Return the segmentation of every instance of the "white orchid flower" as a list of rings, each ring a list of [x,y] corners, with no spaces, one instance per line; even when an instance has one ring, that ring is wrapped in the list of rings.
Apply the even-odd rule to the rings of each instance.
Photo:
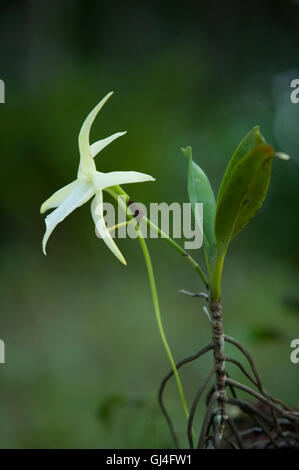
[[[149,181],[155,181],[152,176],[138,172],[132,171],[118,171],[105,173],[97,171],[94,158],[97,154],[117,138],[125,134],[127,132],[119,132],[98,141],[90,145],[89,140],[90,129],[96,116],[106,102],[114,92],[109,92],[90,113],[85,120],[81,128],[79,135],[79,140],[80,162],[77,177],[77,179],[57,191],[48,199],[42,205],[40,210],[42,214],[49,209],[56,208],[45,218],[46,228],[42,243],[44,255],[46,252],[46,245],[49,238],[55,227],[77,208],[93,198],[91,205],[91,212],[95,225],[96,235],[103,239],[107,246],[122,263],[126,265],[126,261],[112,238],[110,233],[105,223],[103,212],[103,190],[109,187],[129,183],[133,183]]]

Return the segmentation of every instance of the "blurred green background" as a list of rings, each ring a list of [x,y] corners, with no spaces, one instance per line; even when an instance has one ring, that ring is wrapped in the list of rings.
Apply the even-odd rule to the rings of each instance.
[[[299,336],[298,247],[299,106],[290,102],[290,80],[299,77],[298,1],[161,2],[43,1],[32,0],[20,3],[2,2],[0,22],[0,76],[6,83],[6,103],[0,106],[1,182],[0,186],[1,234],[1,303],[0,336],[6,343],[6,364],[0,366],[0,446],[12,448],[72,447],[123,448],[172,447],[172,442],[157,403],[158,386],[169,367],[157,330],[145,268],[139,245],[134,239],[117,241],[129,264],[123,267],[95,235],[88,204],[77,210],[58,227],[49,242],[47,258],[40,251],[45,220],[39,214],[39,205],[57,189],[74,179],[78,163],[77,136],[83,120],[92,107],[111,89],[116,93],[99,116],[92,129],[92,139],[96,140],[117,131],[127,130],[128,134],[110,146],[98,157],[97,164],[100,170],[136,170],[155,175],[157,182],[127,187],[134,200],[146,203],[158,201],[187,202],[186,163],[179,150],[181,146],[192,145],[194,158],[208,174],[216,191],[232,151],[250,128],[259,123],[267,141],[293,157],[289,162],[275,161],[269,193],[262,209],[248,227],[233,243],[224,270],[223,295],[226,332],[242,341],[251,351],[262,374],[266,388],[292,405],[298,404],[299,366],[290,362],[290,341]],[[202,284],[194,271],[162,240],[151,240],[149,244],[157,277],[162,313],[169,341],[176,359],[190,354],[208,342],[209,328],[201,311],[202,301],[179,295],[178,289],[201,290]],[[189,402],[207,371],[210,359],[203,359],[181,373]],[[184,439],[185,424],[176,389],[172,383],[166,394],[167,404]],[[201,250],[193,256],[202,260]],[[240,380],[239,371],[231,369]]]

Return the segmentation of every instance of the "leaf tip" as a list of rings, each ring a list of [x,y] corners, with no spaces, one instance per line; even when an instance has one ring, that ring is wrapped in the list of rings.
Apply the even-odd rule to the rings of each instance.
[[[181,146],[181,151],[186,158],[189,159],[191,158],[192,160],[192,147],[190,146],[188,146],[184,148],[182,147]]]
[[[290,156],[285,153],[281,152],[276,152],[275,155],[275,157],[279,158],[279,159],[287,161],[288,160],[290,160]]]

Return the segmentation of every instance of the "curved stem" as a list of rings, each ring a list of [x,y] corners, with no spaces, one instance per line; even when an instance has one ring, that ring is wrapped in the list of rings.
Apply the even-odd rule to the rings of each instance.
[[[191,408],[190,415],[188,420],[187,433],[190,446],[191,449],[194,449],[192,434],[193,421],[196,410],[201,397],[209,381],[215,372],[215,367],[213,367],[210,372],[204,379],[200,387],[197,392]]]
[[[288,411],[293,412],[293,409],[291,408],[287,405],[281,400],[274,397],[264,390],[262,383],[255,364],[253,359],[248,351],[242,346],[240,342],[233,338],[227,335],[224,335],[224,340],[232,344],[238,348],[241,351],[248,361],[250,365],[256,380],[256,384],[255,384],[262,394],[269,399],[274,402],[281,405],[284,409]]]
[[[235,364],[248,379],[249,380],[256,386],[258,385],[256,379],[254,379],[241,363],[237,360],[231,357],[227,356],[225,356],[225,361],[228,362]],[[228,377],[228,374],[227,375]]]
[[[230,417],[229,416],[227,421],[233,435],[234,436],[236,441],[239,446],[240,449],[244,449],[245,448],[244,445],[242,438],[232,418]]]
[[[119,228],[123,227],[124,226],[128,226],[130,222],[131,221],[127,221],[117,224],[114,225],[108,228],[109,232],[112,232]]]
[[[208,408],[207,408],[202,427],[200,436],[198,442],[197,448],[201,450],[204,446],[207,435],[207,431],[211,416],[213,412],[213,408],[215,403],[218,399],[218,391],[216,391],[211,398]]]
[[[257,417],[258,416],[253,415],[253,418],[256,422],[258,426],[262,429],[264,433],[269,439],[274,447],[275,448],[279,449],[279,445],[276,443],[275,438],[272,437],[271,433],[272,429],[268,430],[261,420]],[[279,433],[278,434],[279,436]]]
[[[142,220],[153,230],[170,245],[183,256],[185,257],[187,261],[191,264],[200,276],[207,289],[209,286],[208,280],[202,269],[195,259],[183,248],[164,232],[155,224],[151,220],[144,216],[140,219]],[[129,195],[120,187],[115,187],[111,188],[106,188],[105,191],[113,197],[123,208],[127,212],[128,205],[122,201],[123,200],[117,196],[123,196],[128,203],[131,200]]]
[[[277,412],[291,421],[293,421],[297,422],[299,419],[299,414],[298,416],[294,413],[293,413],[283,410],[274,404],[264,396],[260,394],[254,390],[234,380],[227,378],[226,378],[225,382],[253,396],[260,401],[264,403]]]
[[[172,369],[164,378],[160,386],[159,391],[158,397],[160,406],[169,426],[170,431],[177,446],[178,447],[177,443],[177,439],[171,419],[165,407],[163,400],[163,393],[166,385],[168,381],[174,374]],[[197,359],[201,356],[213,348],[211,343],[206,346],[206,347],[202,348],[196,353],[183,359],[176,363],[176,368],[178,369],[184,365],[193,361]],[[191,413],[188,419],[188,427],[189,424]],[[189,430],[191,435],[192,429],[192,425]]]
[[[178,389],[181,400],[185,414],[188,420],[189,413],[181,382],[176,365],[173,358],[170,348],[167,341],[162,322],[157,292],[155,279],[151,260],[149,252],[146,243],[139,229],[138,234],[139,241],[143,252],[148,273],[149,280],[152,296],[155,313],[159,331],[163,344],[174,374]]]
[[[267,424],[271,425],[274,423],[273,422],[269,415],[267,415],[263,412],[261,411],[255,406],[250,403],[240,399],[230,398],[232,397],[227,397],[226,401],[230,404],[237,406],[243,411],[250,416],[254,414],[256,414],[262,418]]]
[[[184,394],[182,385],[174,359],[167,341],[162,322],[158,297],[154,273],[148,248],[139,227],[137,227],[138,238],[143,252],[148,273],[148,275],[156,318],[159,331],[162,342],[170,363],[177,385],[184,411],[188,420],[189,414],[187,403]],[[111,189],[105,190],[121,205],[127,215],[128,204],[129,200],[129,196],[119,187],[116,187],[117,193]],[[119,195],[125,196],[126,202],[119,198]],[[176,244],[173,240],[169,239],[174,247]],[[177,442],[175,434],[172,434],[176,442]],[[134,218],[132,214],[129,214],[130,218]],[[181,247],[177,246],[182,250]]]

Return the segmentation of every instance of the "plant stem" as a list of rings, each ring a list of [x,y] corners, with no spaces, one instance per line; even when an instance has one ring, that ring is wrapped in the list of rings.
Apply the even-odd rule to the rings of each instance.
[[[189,413],[187,403],[184,394],[183,389],[176,365],[166,338],[165,332],[163,327],[155,279],[151,260],[148,248],[140,229],[137,225],[137,232],[139,241],[143,252],[148,273],[148,275],[151,291],[154,309],[161,339],[175,377],[179,393],[185,414],[187,419],[189,418]],[[128,204],[130,200],[129,196],[119,187],[117,187],[118,191],[116,192],[112,190],[105,190],[121,205],[127,215]],[[119,196],[125,196],[125,203]],[[128,214],[131,220],[135,217],[131,214]],[[174,241],[170,239],[172,245],[177,245]],[[179,249],[184,251],[178,244]]]
[[[215,302],[220,302],[221,294],[221,281],[223,268],[224,258],[226,256],[222,255],[224,256],[217,256],[215,263],[213,267],[210,279],[210,295],[211,299]]]
[[[155,313],[159,331],[164,347],[173,371],[177,385],[183,407],[185,414],[188,420],[189,413],[181,382],[176,365],[173,358],[171,351],[166,338],[162,322],[159,303],[154,274],[151,260],[147,245],[139,229],[138,232],[138,236],[141,247],[143,252],[148,273],[149,280],[152,296]]]
[[[221,302],[210,300],[210,308],[212,320],[212,340],[214,355],[214,363],[216,374],[216,389],[218,393],[218,398],[217,398],[219,410],[220,418],[221,419],[220,428],[221,438],[224,430],[225,420],[225,403],[227,398],[226,393],[226,376],[225,361],[224,348],[225,340],[223,328],[223,322],[222,307]]]
[[[145,221],[148,226],[157,233],[169,244],[177,251],[183,256],[187,259],[187,260],[194,268],[200,276],[207,289],[209,286],[208,280],[199,264],[197,262],[186,250],[179,245],[170,237],[157,226],[151,220],[144,216],[142,216],[142,220]],[[131,200],[130,197],[121,187],[117,186],[109,189],[104,190],[113,197],[124,209],[127,213],[127,203]],[[122,196],[126,199],[126,203],[120,198],[117,196]]]

